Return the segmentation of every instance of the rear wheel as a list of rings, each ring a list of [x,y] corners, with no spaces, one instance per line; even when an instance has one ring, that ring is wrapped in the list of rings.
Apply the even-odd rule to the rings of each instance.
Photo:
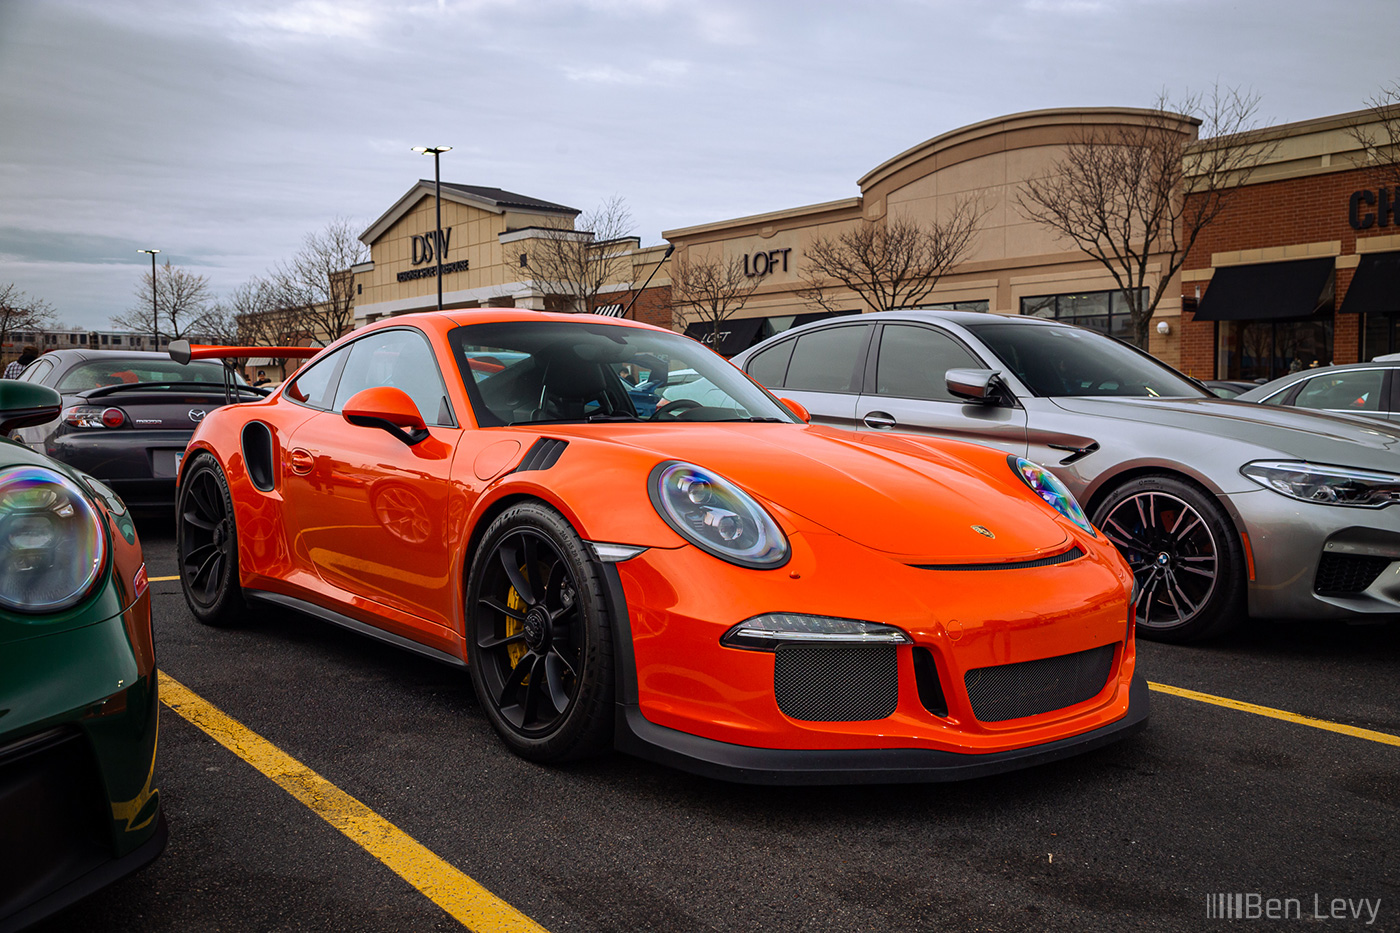
[[[177,501],[177,547],[182,587],[192,613],[201,623],[226,627],[240,620],[245,607],[239,582],[237,536],[232,499],[225,476],[215,458],[207,453],[198,453],[184,471]]]
[[[1193,484],[1173,477],[1157,475],[1136,478],[1111,491],[1095,509],[1094,522],[1124,555],[1134,573],[1139,592],[1136,614],[1137,634],[1145,638],[1169,642],[1187,642],[1219,635],[1245,621],[1244,588],[1245,568],[1242,549],[1228,516],[1212,496]]]
[[[614,694],[611,635],[601,573],[587,546],[563,517],[542,504],[528,503],[508,508],[489,527],[473,560],[467,596],[467,643],[469,667],[476,693],[494,728],[517,755],[550,764],[585,757],[606,749],[611,741]]]

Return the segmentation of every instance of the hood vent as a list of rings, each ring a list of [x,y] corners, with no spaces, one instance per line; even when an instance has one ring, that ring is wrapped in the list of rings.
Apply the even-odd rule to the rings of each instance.
[[[920,569],[943,571],[984,571],[1011,570],[1044,567],[1069,562],[1085,556],[1083,551],[1076,546],[1060,555],[1028,561],[988,563],[934,564],[922,564],[910,565]]]
[[[536,471],[548,470],[555,464],[569,443],[560,439],[541,437],[530,447],[517,467],[511,472]]]

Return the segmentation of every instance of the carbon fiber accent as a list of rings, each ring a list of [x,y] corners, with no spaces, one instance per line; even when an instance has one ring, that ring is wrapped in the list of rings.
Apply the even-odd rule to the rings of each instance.
[[[965,675],[965,686],[976,717],[981,722],[997,722],[1040,714],[1067,707],[1090,699],[1102,690],[1111,671],[1116,645],[1110,645],[1061,656],[970,670]]]
[[[567,446],[568,442],[553,438],[541,437],[529,448],[520,463],[512,472],[535,471],[547,470],[555,464]]]
[[[1050,566],[1072,561],[1084,557],[1084,552],[1076,546],[1070,550],[1055,556],[1028,561],[993,563],[933,564],[924,564],[910,565],[920,569],[947,571],[982,571],[1023,569]]]
[[[1315,579],[1314,591],[1321,595],[1353,595],[1365,591],[1385,569],[1395,560],[1391,557],[1328,553],[1324,553],[1320,559]]]
[[[775,654],[774,692],[780,711],[794,719],[808,721],[868,721],[886,718],[894,712],[898,698],[897,649],[893,646],[833,646],[785,645],[777,648]]]

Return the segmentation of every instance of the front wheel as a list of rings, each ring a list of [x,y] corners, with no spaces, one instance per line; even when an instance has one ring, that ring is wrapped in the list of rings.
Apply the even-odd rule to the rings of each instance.
[[[1246,570],[1240,543],[1226,512],[1210,494],[1195,485],[1174,477],[1157,475],[1136,478],[1111,491],[1094,510],[1094,522],[1129,562],[1139,591],[1136,613],[1137,633],[1144,638],[1167,642],[1189,642],[1223,634],[1245,620],[1244,581]]]
[[[534,761],[554,763],[585,757],[606,749],[611,741],[614,693],[611,633],[601,572],[587,546],[563,517],[541,503],[524,503],[505,510],[487,529],[472,563],[466,605],[468,663],[475,691],[494,728],[515,753]]]
[[[224,473],[212,455],[202,452],[195,455],[181,479],[177,504],[177,548],[182,588],[192,613],[199,622],[214,626],[228,626],[238,621],[245,610],[238,570],[237,532],[231,495]]]

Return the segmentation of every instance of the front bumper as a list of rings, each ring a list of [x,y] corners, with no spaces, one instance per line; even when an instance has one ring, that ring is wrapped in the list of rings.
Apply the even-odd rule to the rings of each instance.
[[[617,729],[619,750],[687,772],[737,783],[780,785],[861,784],[945,782],[972,779],[1043,764],[1082,754],[1135,734],[1146,727],[1149,709],[1149,686],[1140,677],[1131,684],[1129,709],[1123,718],[1086,733],[1035,746],[996,753],[976,754],[913,748],[803,750],[755,748],[713,741],[650,723],[637,708],[619,707]]]
[[[1248,607],[1251,615],[1266,618],[1303,618],[1323,620],[1377,620],[1400,615],[1400,505],[1375,510],[1304,503],[1264,489],[1225,497],[1247,532],[1254,559],[1254,580],[1248,584]],[[1374,580],[1369,571],[1359,584],[1343,584],[1341,592],[1319,579],[1319,567],[1325,560],[1333,564],[1358,560],[1373,563]]]
[[[619,749],[689,770],[737,781],[783,783],[923,781],[957,779],[1022,767],[1088,750],[1139,729],[1146,718],[1146,699],[1134,685],[1135,644],[1128,621],[1129,572],[1116,552],[1101,542],[1080,541],[1085,557],[1035,569],[943,572],[909,566],[832,534],[790,534],[794,557],[777,572],[736,568],[694,548],[654,549],[608,568],[619,682],[616,743]],[[913,645],[853,650],[887,652],[882,680],[870,688],[889,699],[878,711],[856,701],[860,715],[843,715],[851,690],[823,663],[808,668],[806,686],[841,699],[832,715],[808,715],[783,700],[792,667],[779,652],[726,648],[719,639],[734,624],[764,612],[788,612],[867,620],[896,626],[912,636]],[[1012,688],[996,696],[997,702],[1033,696],[1030,686],[1017,697],[1016,676],[1039,677],[1042,663],[1070,661],[1092,654],[1105,662],[1072,699],[1010,713],[986,705],[982,678],[1007,672]],[[1036,685],[1052,692],[1077,675],[1048,674]]]

